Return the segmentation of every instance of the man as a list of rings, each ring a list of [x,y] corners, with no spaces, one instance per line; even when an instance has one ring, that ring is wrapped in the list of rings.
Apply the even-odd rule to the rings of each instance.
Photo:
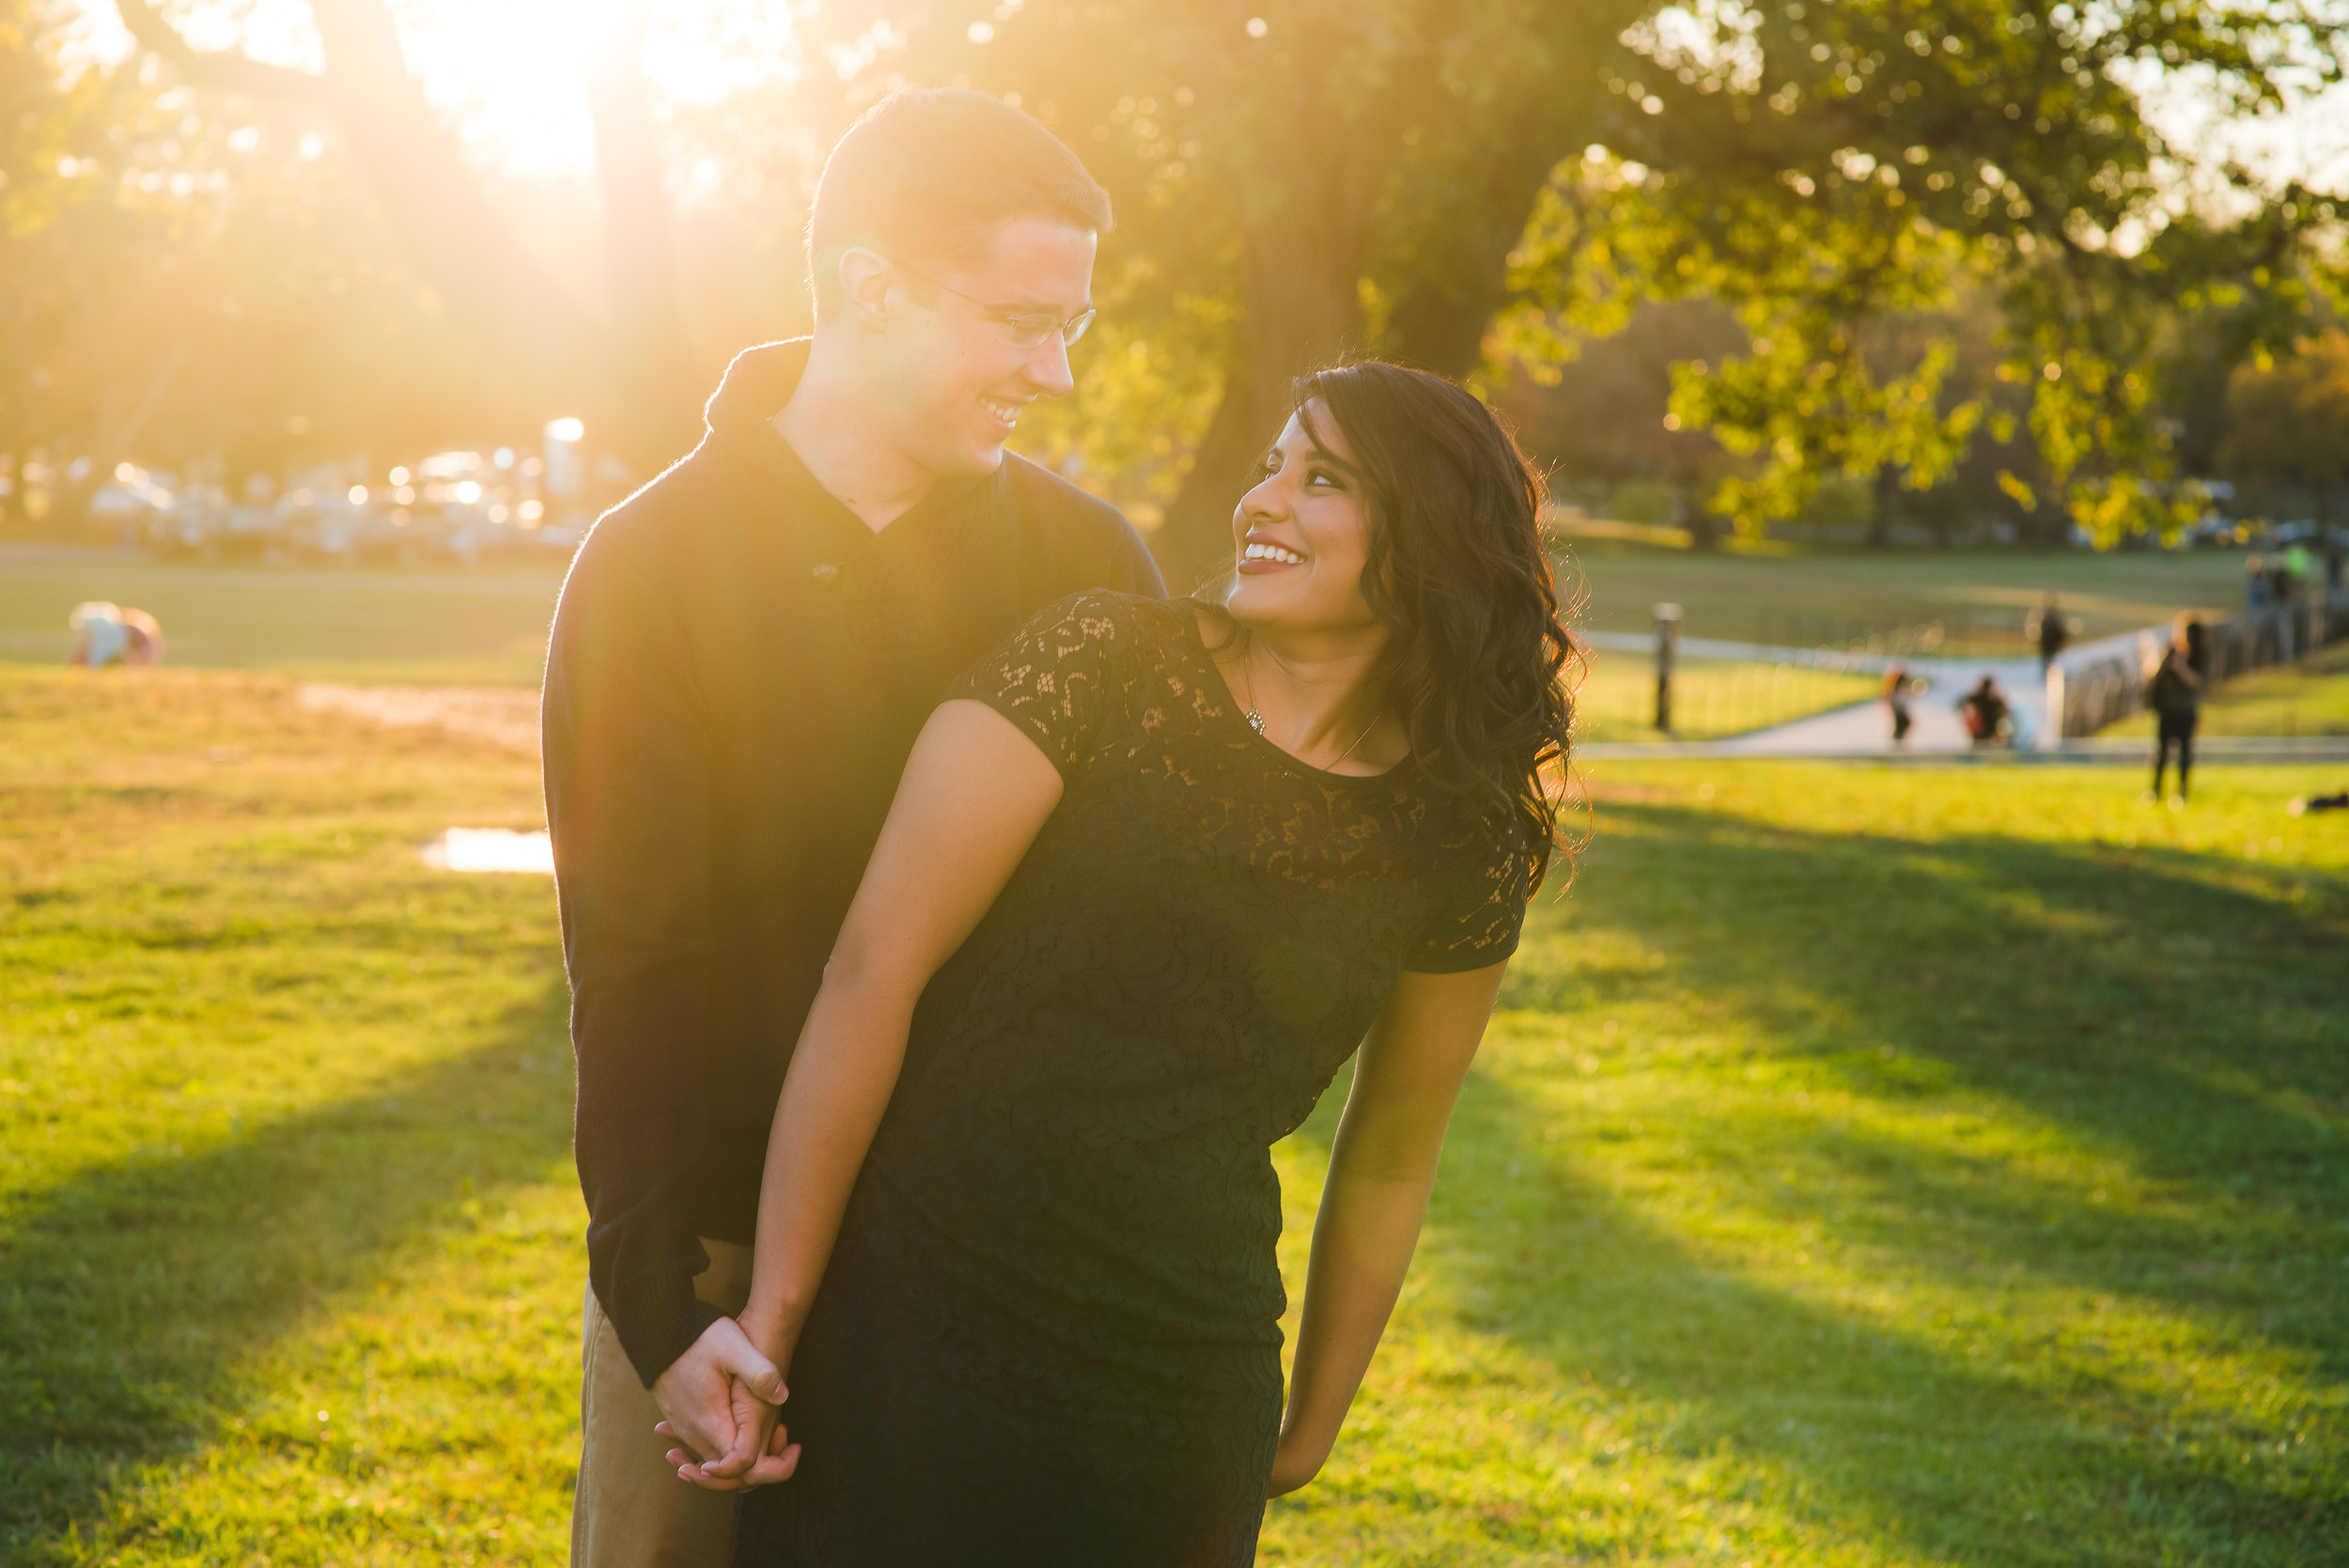
[[[575,1150],[589,1213],[581,1476],[574,1509],[573,1562],[586,1566],[723,1562],[734,1500],[681,1482],[671,1445],[726,1479],[777,1480],[789,1461],[738,1447],[734,1403],[746,1390],[777,1399],[782,1381],[731,1321],[745,1296],[766,1137],[786,1061],[915,735],[950,678],[1046,604],[1087,586],[1163,593],[1145,549],[1116,511],[1003,449],[1023,408],[1073,388],[1066,349],[1091,319],[1091,265],[1110,204],[1074,155],[1028,116],[979,93],[911,91],[895,94],[853,126],[825,164],[807,241],[817,323],[812,339],[746,349],[708,405],[708,435],[694,452],[596,525],[566,582],[552,637],[545,693],[545,771],[580,1070]]]

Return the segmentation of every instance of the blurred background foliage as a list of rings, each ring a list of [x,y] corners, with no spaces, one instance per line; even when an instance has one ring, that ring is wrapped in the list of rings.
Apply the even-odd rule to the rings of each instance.
[[[2207,505],[2213,479],[2283,509],[2325,511],[2349,447],[2349,356],[2337,325],[2342,211],[2294,159],[2263,159],[2234,131],[2279,121],[2338,80],[2346,21],[2330,6],[1857,0],[848,0],[770,5],[603,0],[550,10],[537,36],[495,31],[451,0],[0,0],[0,454],[214,466],[229,479],[332,456],[527,441],[548,417],[572,413],[641,477],[684,450],[728,353],[806,327],[798,234],[820,154],[849,119],[898,83],[965,84],[1009,97],[1064,135],[1112,189],[1120,215],[1096,280],[1102,324],[1075,358],[1082,391],[1022,429],[1027,449],[1128,505],[1178,572],[1212,555],[1236,487],[1301,370],[1344,352],[1380,352],[1471,379],[1503,404],[1571,500],[1678,520],[1702,541],[1791,521],[2050,541],[2174,531]],[[530,66],[544,101],[537,123],[501,96],[501,74]]]

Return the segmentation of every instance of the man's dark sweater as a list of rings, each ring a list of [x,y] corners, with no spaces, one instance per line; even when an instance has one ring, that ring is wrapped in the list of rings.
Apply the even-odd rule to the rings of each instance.
[[[544,766],[579,1065],[575,1150],[587,1206],[590,1282],[641,1377],[649,1385],[719,1314],[691,1289],[708,1259],[697,1237],[752,1241],[768,1129],[787,1060],[917,732],[951,679],[1046,604],[1086,587],[1164,593],[1145,547],[1114,509],[1016,456],[987,478],[947,481],[877,535],[817,484],[770,423],[796,388],[809,348],[801,341],[754,348],[737,358],[707,409],[708,435],[692,454],[597,523],[572,565],[554,620],[544,692]]]

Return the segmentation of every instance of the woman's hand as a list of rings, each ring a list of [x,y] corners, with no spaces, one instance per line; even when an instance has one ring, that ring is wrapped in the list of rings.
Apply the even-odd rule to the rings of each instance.
[[[747,1438],[748,1462],[731,1465],[700,1463],[689,1449],[671,1448],[665,1457],[677,1468],[679,1479],[702,1490],[724,1492],[745,1491],[787,1480],[796,1470],[801,1453],[800,1446],[790,1442],[778,1405],[770,1404],[738,1378],[730,1380],[730,1403],[739,1438]],[[678,1441],[678,1434],[666,1420],[656,1426],[657,1434]]]
[[[1297,1441],[1285,1431],[1277,1449],[1268,1485],[1268,1497],[1278,1497],[1299,1489],[1313,1481],[1326,1462],[1329,1452],[1328,1445],[1310,1445]]]

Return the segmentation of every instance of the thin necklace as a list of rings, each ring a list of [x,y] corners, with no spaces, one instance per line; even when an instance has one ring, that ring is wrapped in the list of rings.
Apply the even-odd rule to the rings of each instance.
[[[1243,653],[1243,678],[1246,696],[1245,719],[1253,732],[1261,737],[1267,736],[1267,723],[1254,705],[1252,691],[1252,656]],[[1351,757],[1377,722],[1379,715],[1374,712],[1374,717],[1347,749],[1321,770],[1331,771],[1340,764]]]

